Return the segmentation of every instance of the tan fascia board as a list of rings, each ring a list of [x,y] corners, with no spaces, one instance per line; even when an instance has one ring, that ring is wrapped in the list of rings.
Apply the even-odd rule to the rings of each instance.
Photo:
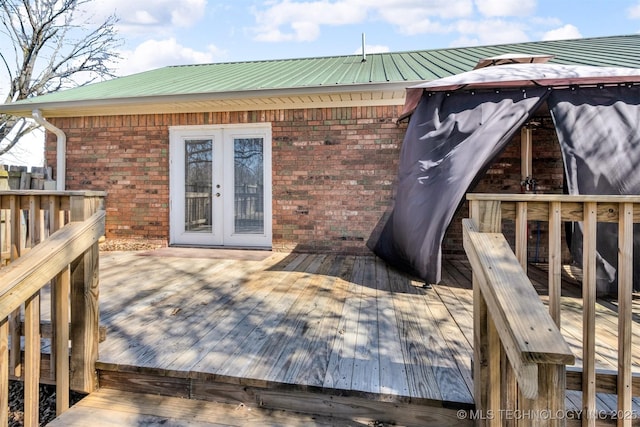
[[[316,96],[402,92],[402,98],[372,100],[369,105],[402,105],[404,101],[404,92],[407,87],[424,81],[399,82],[307,87],[279,89],[262,89],[206,93],[115,98],[68,101],[40,102],[27,102],[16,104],[0,104],[0,113],[29,117],[34,109],[40,110],[45,117],[97,116],[102,115],[191,112],[204,111],[241,111],[248,108],[263,110],[272,108],[279,109],[293,108],[343,106],[353,106],[362,105],[362,101],[343,102],[315,102],[310,99]],[[212,108],[212,104],[218,102],[249,101],[251,100],[262,100],[263,102],[247,103],[241,108],[231,108],[227,105],[222,108]],[[308,102],[291,103],[286,100],[292,97],[309,97]],[[194,109],[185,108],[185,104],[210,103]],[[182,105],[183,108],[171,108],[172,105]]]

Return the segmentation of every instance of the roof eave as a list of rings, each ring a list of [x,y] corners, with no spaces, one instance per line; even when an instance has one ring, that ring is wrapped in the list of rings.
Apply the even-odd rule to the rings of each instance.
[[[133,111],[141,112],[146,108],[150,108],[150,111],[159,112],[150,107],[164,105],[179,105],[228,101],[249,101],[253,99],[285,99],[291,97],[310,97],[309,105],[315,103],[310,99],[314,96],[325,96],[336,94],[388,92],[404,92],[407,87],[419,83],[419,81],[372,83],[346,85],[322,86],[275,89],[263,89],[232,91],[136,97],[126,97],[99,99],[41,102],[23,102],[15,104],[0,104],[0,113],[26,117],[31,116],[33,110],[39,109],[46,117],[69,116],[69,112],[84,111],[92,112],[85,115],[100,115],[100,111],[118,109],[124,114]],[[291,108],[297,108],[301,105],[297,104]]]

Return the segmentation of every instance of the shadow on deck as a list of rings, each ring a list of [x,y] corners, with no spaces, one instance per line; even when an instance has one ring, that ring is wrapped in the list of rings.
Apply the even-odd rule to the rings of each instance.
[[[280,409],[304,411],[341,418],[361,418],[412,425],[458,425],[457,409],[471,409],[471,311],[447,301],[457,297],[453,288],[441,287],[444,293],[428,290],[375,258],[332,255],[291,254],[250,251],[185,250],[172,248],[151,252],[101,254],[101,324],[107,328],[107,339],[100,345],[99,382],[102,387]],[[456,290],[468,293],[462,286]]]
[[[167,248],[149,252],[106,252],[101,254],[100,285],[101,325],[107,328],[107,338],[100,346],[98,370],[100,388],[204,400],[274,410],[294,411],[348,421],[352,425],[472,425],[467,417],[461,418],[457,411],[473,409],[471,364],[473,335],[471,273],[465,261],[455,260],[445,261],[442,283],[429,289],[373,257],[240,251]],[[580,352],[576,320],[570,314],[562,328],[577,356]],[[607,368],[615,364],[605,339],[599,347],[599,361]],[[545,274],[534,268],[531,274],[534,281]],[[572,304],[570,288],[565,302]]]

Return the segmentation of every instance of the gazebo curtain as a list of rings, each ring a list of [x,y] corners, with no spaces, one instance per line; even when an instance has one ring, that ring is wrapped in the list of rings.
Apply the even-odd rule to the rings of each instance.
[[[452,93],[440,92],[426,93],[411,118],[401,149],[397,189],[394,208],[375,245],[374,252],[390,264],[415,274],[428,283],[440,282],[441,270],[441,245],[446,230],[466,192],[477,176],[486,169],[520,128],[542,104],[548,95],[547,88],[533,87],[525,90],[479,91],[474,93],[469,91]]]
[[[632,195],[640,195],[640,86],[622,86],[580,87],[551,91],[548,102],[558,135],[564,161],[569,194]],[[617,257],[617,224],[599,223],[597,233],[597,261],[598,291],[609,292],[615,290]],[[574,228],[572,250],[573,259],[580,264],[582,259],[581,230],[579,226]],[[634,254],[640,254],[640,227],[634,225]],[[634,261],[634,289],[640,289],[640,263]]]

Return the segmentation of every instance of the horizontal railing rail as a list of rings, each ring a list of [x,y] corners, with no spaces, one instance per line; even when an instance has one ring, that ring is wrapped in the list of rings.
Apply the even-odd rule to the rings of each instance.
[[[0,191],[0,266],[5,265],[18,258],[58,229],[72,220],[72,215],[82,216],[86,212],[95,212],[103,206],[106,193],[95,191],[51,191],[29,190],[12,190],[8,191]]]
[[[47,284],[49,280],[61,271],[94,244],[104,235],[104,225],[105,211],[99,211],[83,222],[73,222],[66,225],[52,235],[47,240],[35,247],[32,251],[1,270],[2,281],[0,285],[0,318],[8,317],[14,310],[19,308],[21,304]]]

